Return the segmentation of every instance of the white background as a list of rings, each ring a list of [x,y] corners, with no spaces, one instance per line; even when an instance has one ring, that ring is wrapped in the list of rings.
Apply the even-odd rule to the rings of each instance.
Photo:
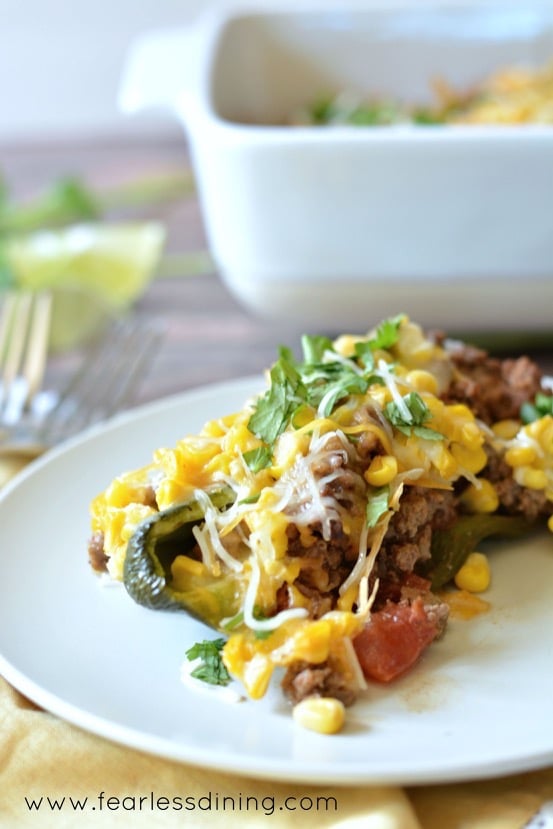
[[[40,140],[66,136],[104,136],[120,132],[131,133],[149,128],[142,118],[140,124],[119,114],[117,110],[117,88],[126,49],[135,36],[152,28],[187,25],[205,6],[214,5],[207,0],[0,0],[0,143]],[[151,128],[168,131],[177,127],[158,116],[151,124]]]

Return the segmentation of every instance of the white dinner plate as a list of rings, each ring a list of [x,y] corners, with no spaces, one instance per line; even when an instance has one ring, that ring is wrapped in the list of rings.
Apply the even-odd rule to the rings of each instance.
[[[528,540],[498,544],[492,549],[493,584],[488,596],[493,610],[471,621],[452,621],[444,638],[430,648],[410,675],[388,687],[373,686],[351,710],[343,733],[324,737],[295,725],[277,682],[263,701],[232,702],[215,694],[197,692],[181,682],[180,670],[187,647],[213,633],[183,613],[155,612],[135,605],[121,587],[104,587],[88,565],[86,546],[89,533],[88,504],[120,472],[146,464],[156,446],[170,446],[186,433],[197,431],[206,420],[239,409],[250,394],[263,388],[263,380],[249,378],[184,394],[118,418],[38,460],[7,488],[0,498],[2,577],[0,581],[0,670],[7,680],[38,704],[85,729],[115,741],[168,758],[278,780],[342,784],[361,782],[417,783],[479,778],[543,766],[553,762],[553,538],[540,535]]]

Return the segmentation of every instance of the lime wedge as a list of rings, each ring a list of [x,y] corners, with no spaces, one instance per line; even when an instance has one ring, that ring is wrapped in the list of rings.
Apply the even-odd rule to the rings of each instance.
[[[92,295],[97,294],[106,305],[116,311],[124,309],[142,294],[151,278],[160,259],[165,239],[165,230],[161,224],[154,222],[136,223],[96,223],[72,225],[61,229],[39,231],[11,238],[6,241],[4,250],[6,261],[15,274],[19,286],[32,290],[50,289],[58,287],[76,287]]]

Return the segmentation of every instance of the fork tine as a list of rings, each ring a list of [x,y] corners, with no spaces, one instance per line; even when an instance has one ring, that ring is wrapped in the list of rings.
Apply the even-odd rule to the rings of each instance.
[[[30,325],[30,330],[32,334],[29,339],[28,346],[23,372],[28,384],[27,397],[26,403],[34,397],[41,387],[46,365],[50,328],[52,304],[52,294],[42,292],[36,295],[32,310],[32,319]]]
[[[5,356],[9,343],[9,339],[11,327],[11,321],[14,310],[14,306],[16,301],[16,296],[12,291],[5,294],[1,309],[0,322],[0,366],[4,366]]]
[[[128,330],[122,333],[118,355],[119,359],[114,358],[111,370],[103,375],[103,395],[95,397],[93,417],[96,419],[110,416],[117,411],[130,400],[137,384],[154,353],[156,344],[160,340],[161,332],[159,327],[151,323],[147,326],[142,323],[138,322],[131,325]]]
[[[7,423],[14,423],[21,417],[27,405],[39,389],[43,379],[49,338],[51,297],[44,293],[35,294],[26,292],[9,292],[5,295],[0,320],[0,358],[1,376],[0,399],[0,418]]]
[[[21,367],[24,350],[31,304],[31,295],[26,293],[21,295],[11,293],[6,296],[4,309],[3,324],[3,360],[2,381],[3,397],[4,403],[9,396],[15,379]]]
[[[138,318],[115,323],[111,330],[94,344],[84,359],[80,370],[75,373],[60,395],[56,404],[46,417],[40,430],[40,438],[44,444],[50,445],[112,415],[130,401],[138,383],[156,353],[162,334],[160,327],[153,321],[146,323]]]

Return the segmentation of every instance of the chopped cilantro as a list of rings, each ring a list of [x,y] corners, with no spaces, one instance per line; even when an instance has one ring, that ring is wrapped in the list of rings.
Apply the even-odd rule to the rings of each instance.
[[[328,417],[341,400],[352,394],[364,394],[370,385],[384,382],[380,376],[374,372],[374,350],[391,348],[397,342],[404,315],[398,316],[381,322],[371,339],[357,342],[353,357],[345,357],[336,351],[332,342],[328,337],[319,335],[305,335],[302,339],[303,361],[297,361],[289,349],[281,347],[279,358],[270,371],[270,388],[258,401],[248,423],[249,430],[262,440],[267,447],[267,451],[262,458],[245,453],[246,460],[254,471],[264,466],[251,466],[263,460],[265,465],[269,465],[274,442],[293,420],[296,413],[306,405],[319,410],[320,417]]]
[[[189,661],[200,659],[201,663],[191,672],[191,676],[212,685],[220,685],[225,686],[232,680],[222,660],[221,651],[225,644],[225,639],[220,638],[215,640],[204,640],[194,645],[186,651],[186,656]]]
[[[443,435],[435,430],[428,428],[425,424],[432,416],[429,409],[421,397],[417,392],[411,392],[402,398],[409,413],[409,417],[406,416],[396,401],[390,401],[386,406],[384,412],[387,418],[394,427],[407,436],[409,436],[413,434],[427,440],[440,440],[445,439]]]
[[[301,378],[296,370],[291,356],[288,350],[282,349],[280,358],[271,369],[270,376],[271,383],[269,389],[258,401],[254,412],[249,419],[248,426],[250,431],[270,446],[285,429],[301,397]]]
[[[309,387],[309,403],[317,408],[323,403],[321,414],[324,418],[329,416],[338,402],[350,394],[362,394],[368,389],[370,379],[357,373],[353,369],[340,363],[336,364],[329,364],[323,382],[312,383]],[[376,378],[379,383],[380,378]]]
[[[326,352],[333,352],[334,348],[331,340],[327,337],[319,335],[304,335],[302,338],[302,348],[304,357],[304,361],[308,366],[322,362]]]
[[[382,349],[387,350],[397,343],[399,336],[399,330],[405,315],[400,314],[392,318],[387,319],[380,323],[376,330],[375,337],[369,343],[372,349]]]
[[[362,340],[355,343],[355,354],[358,361],[364,366],[366,370],[372,370],[374,367],[374,349],[371,341]]]
[[[254,449],[244,452],[243,457],[247,465],[253,472],[257,472],[271,465],[272,458],[272,454],[271,450],[268,446],[264,445]]]
[[[536,394],[535,398],[533,403],[529,402],[524,403],[521,407],[520,414],[523,423],[527,424],[547,415],[553,415],[553,395],[547,395],[541,392]]]
[[[372,491],[367,502],[366,511],[366,516],[367,526],[371,528],[375,527],[381,517],[386,513],[388,509],[389,487],[382,487]]]

